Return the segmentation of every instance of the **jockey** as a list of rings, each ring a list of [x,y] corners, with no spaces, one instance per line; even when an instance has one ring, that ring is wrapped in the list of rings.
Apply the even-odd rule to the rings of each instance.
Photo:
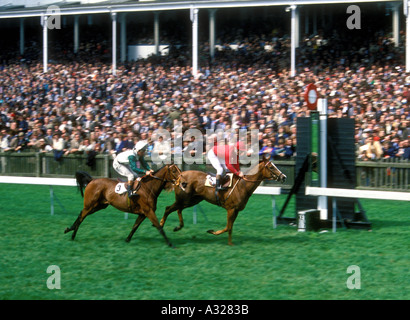
[[[230,172],[242,178],[244,175],[240,169],[239,162],[239,151],[245,151],[245,147],[242,142],[238,142],[235,144],[226,144],[222,143],[216,144],[208,151],[207,156],[212,165],[217,171],[216,176],[216,191],[225,190],[227,189],[222,186],[224,171]]]
[[[114,160],[113,164],[113,168],[121,175],[127,177],[128,181],[127,189],[129,198],[130,197],[138,195],[132,188],[135,177],[139,177],[142,175],[148,175],[153,172],[144,158],[145,152],[148,146],[148,144],[144,141],[139,141],[132,150],[127,150],[122,152],[118,154]],[[138,182],[137,187],[139,183],[140,178],[137,179]]]

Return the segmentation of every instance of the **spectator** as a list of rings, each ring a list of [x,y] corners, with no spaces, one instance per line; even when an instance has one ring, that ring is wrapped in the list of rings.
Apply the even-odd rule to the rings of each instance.
[[[2,129],[1,132],[0,137],[1,139],[0,152],[5,152],[12,151],[11,147],[10,146],[11,137],[9,133],[8,133],[6,129]]]
[[[65,145],[65,141],[64,140],[61,136],[60,132],[55,132],[53,135],[52,146],[54,155],[54,159],[59,162],[61,162],[65,151],[66,151]]]
[[[37,150],[37,152],[43,153],[47,153],[53,151],[53,148],[48,144],[46,142],[44,138],[41,138],[37,144],[36,143],[35,147]]]
[[[117,149],[117,154],[121,152],[123,152],[127,150],[132,150],[135,144],[134,141],[134,133],[132,132],[127,133],[129,134],[123,134],[122,136],[122,140]]]
[[[263,145],[261,149],[260,150],[259,155],[262,155],[267,157],[269,154],[269,159],[273,160],[273,159],[275,155],[275,150],[273,141],[271,139],[265,138],[263,142]]]
[[[79,132],[74,133],[74,137],[71,141],[70,143],[70,147],[68,149],[65,153],[65,155],[74,154],[81,154],[82,152],[80,149],[81,143],[82,141],[81,136]]]
[[[404,140],[402,146],[402,150],[403,150],[401,154],[402,159],[409,160],[410,160],[410,147],[409,140]]]
[[[22,131],[21,131],[11,140],[10,145],[10,147],[12,151],[20,153],[23,152],[28,149],[28,140],[25,136],[24,132]]]

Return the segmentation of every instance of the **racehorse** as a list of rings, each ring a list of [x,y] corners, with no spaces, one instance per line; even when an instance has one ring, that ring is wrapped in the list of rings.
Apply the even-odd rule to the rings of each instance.
[[[286,176],[270,161],[265,158],[259,162],[256,173],[252,175],[247,175],[242,178],[234,175],[232,183],[234,186],[225,191],[219,191],[219,195],[215,193],[215,188],[205,186],[205,182],[207,173],[193,170],[181,172],[180,183],[175,188],[175,202],[170,206],[166,207],[164,215],[159,224],[163,227],[169,214],[177,210],[180,224],[174,231],[180,230],[184,225],[182,214],[183,209],[193,206],[204,200],[211,203],[225,208],[227,212],[227,224],[225,228],[218,231],[208,230],[208,233],[218,235],[228,231],[228,244],[232,246],[232,230],[234,222],[239,212],[244,209],[250,197],[263,180],[268,179],[272,179],[283,182],[286,180]]]
[[[176,182],[181,173],[180,169],[174,164],[170,165],[166,165],[152,174],[141,177],[140,187],[138,191],[138,197],[133,197],[129,198],[127,194],[119,194],[114,191],[119,182],[115,179],[104,178],[94,179],[86,172],[76,172],[76,179],[78,187],[84,200],[84,206],[75,222],[70,228],[66,228],[64,233],[74,231],[72,237],[73,241],[80,225],[87,216],[106,208],[110,205],[122,211],[139,215],[126,240],[128,243],[139,226],[147,217],[158,230],[165,240],[168,245],[172,246],[157,218],[155,212],[157,203],[157,199],[163,189],[171,190]]]

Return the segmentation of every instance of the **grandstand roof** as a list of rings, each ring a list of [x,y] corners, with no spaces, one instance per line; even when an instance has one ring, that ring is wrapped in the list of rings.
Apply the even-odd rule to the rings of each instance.
[[[22,0],[10,2],[0,0],[0,18],[12,18],[35,17],[44,15],[50,5],[55,5],[59,7],[61,15],[93,14],[104,13],[109,13],[153,11],[176,10],[196,8],[198,9],[217,8],[252,7],[271,6],[305,5],[320,4],[334,4],[338,3],[351,4],[378,2],[399,2],[395,0],[295,0],[257,0],[253,1],[247,0],[200,0],[196,1],[186,0],[142,0],[138,1],[132,0],[110,0],[106,1],[94,0],[68,0],[60,1],[56,0],[36,1]]]

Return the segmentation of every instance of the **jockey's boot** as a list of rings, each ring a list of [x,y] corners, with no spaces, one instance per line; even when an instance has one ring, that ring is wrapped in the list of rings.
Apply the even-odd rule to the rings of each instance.
[[[132,187],[132,184],[128,184],[127,187],[128,196],[129,198],[138,196],[137,192],[136,194]]]
[[[217,175],[216,178],[216,191],[225,191],[228,189],[224,187],[222,185],[222,179],[221,175]]]

